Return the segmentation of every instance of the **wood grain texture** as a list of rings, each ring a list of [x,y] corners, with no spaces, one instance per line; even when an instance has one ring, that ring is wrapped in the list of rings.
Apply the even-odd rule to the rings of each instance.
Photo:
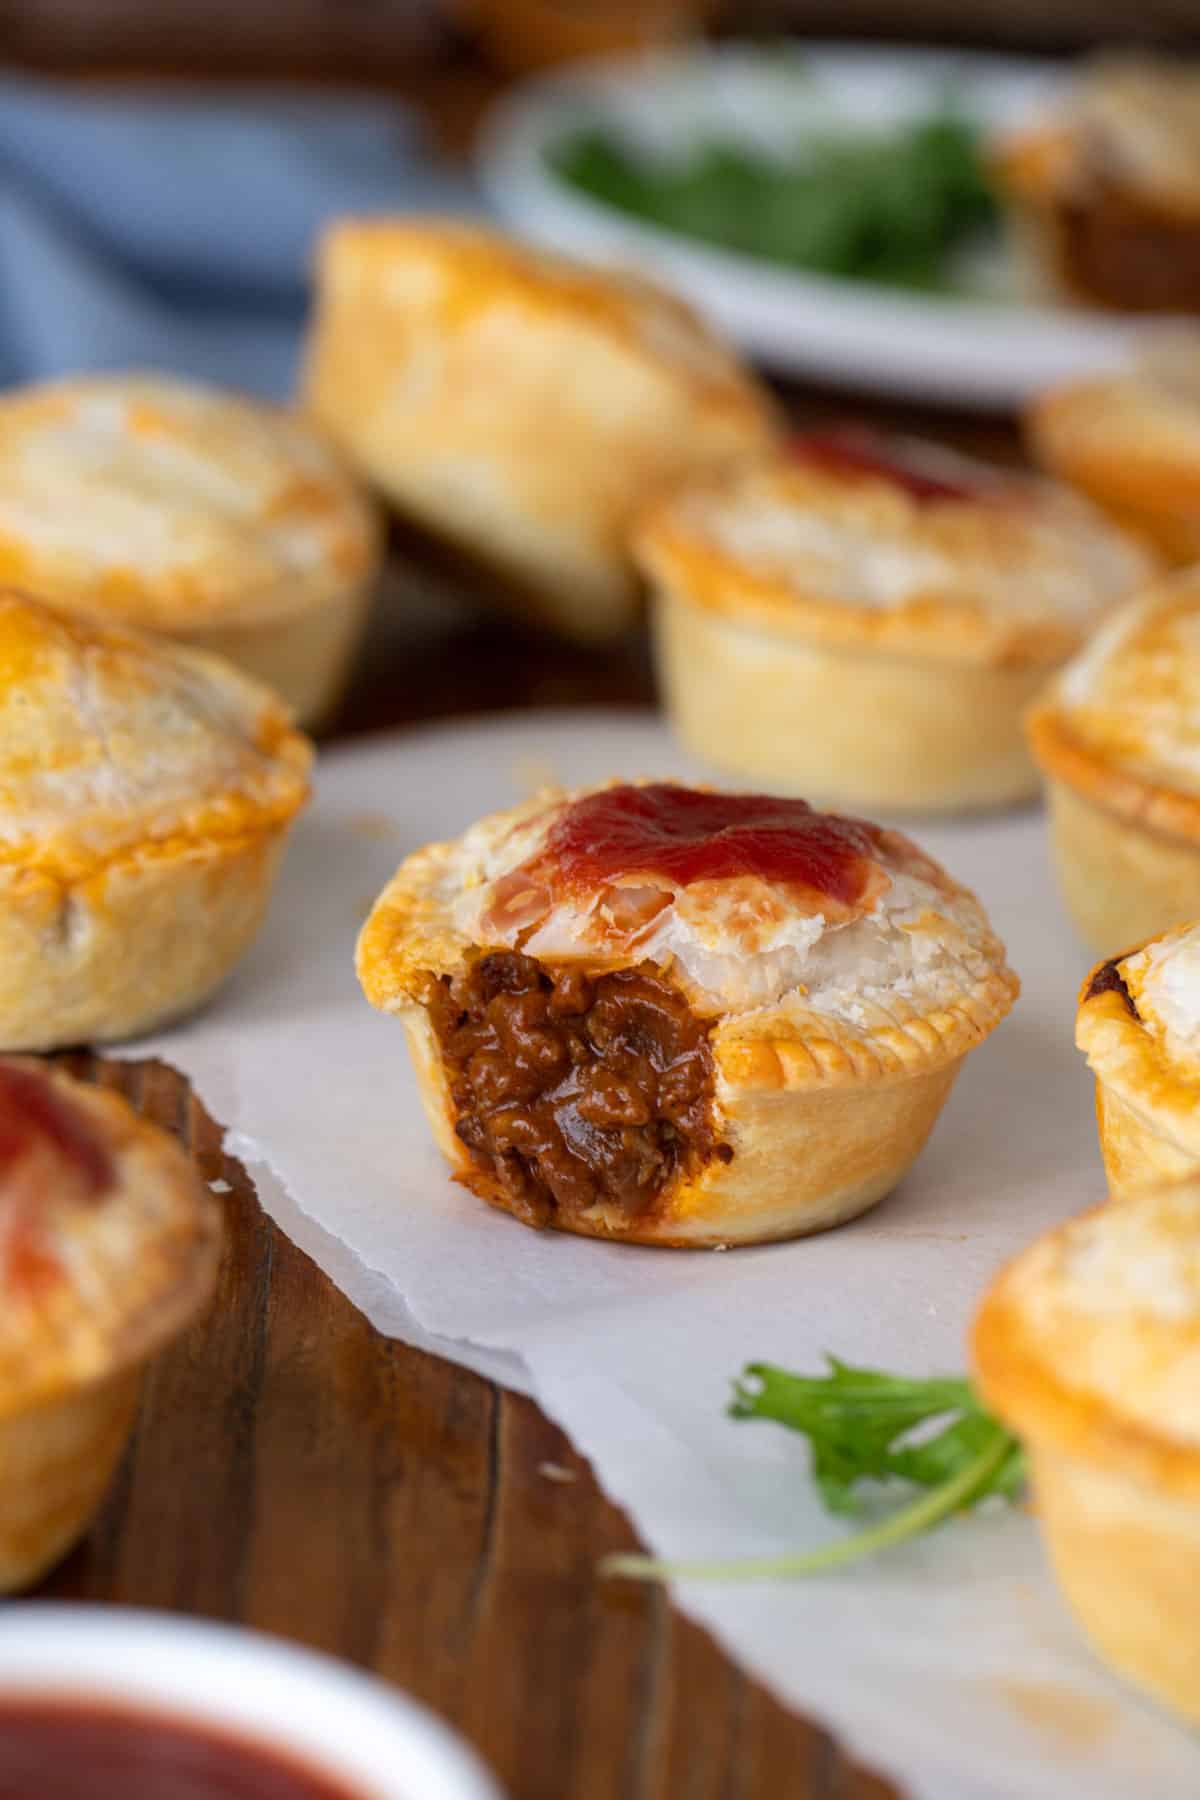
[[[38,1590],[42,1597],[161,1607],[250,1625],[341,1655],[398,1683],[456,1724],[491,1763],[513,1800],[887,1800],[894,1790],[846,1762],[825,1733],[788,1713],[728,1662],[705,1634],[673,1613],[663,1593],[598,1582],[597,1559],[635,1543],[625,1517],[603,1497],[588,1466],[532,1402],[378,1334],[314,1265],[263,1214],[244,1170],[221,1152],[221,1132],[181,1077],[161,1064],[123,1064],[80,1055],[62,1059],[73,1072],[124,1092],[144,1114],[177,1134],[208,1180],[226,1180],[227,1246],[213,1309],[149,1371],[137,1430],[97,1524],[82,1547]]]

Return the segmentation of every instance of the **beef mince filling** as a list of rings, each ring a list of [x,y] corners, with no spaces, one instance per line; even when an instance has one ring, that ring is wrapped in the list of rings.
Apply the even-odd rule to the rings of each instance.
[[[1096,972],[1089,983],[1086,997],[1091,998],[1111,991],[1119,994],[1130,1014],[1136,1019],[1140,1016],[1119,967],[1119,959],[1113,959],[1102,965]]]
[[[484,953],[458,976],[440,978],[430,1013],[448,1073],[458,1136],[471,1149],[485,1195],[532,1224],[567,1222],[596,1207],[614,1209],[628,1222],[646,1213],[676,1170],[692,1173],[713,1157],[730,1160],[730,1147],[718,1142],[711,1123],[713,1061],[704,1025],[653,965],[592,976],[573,968],[549,967],[519,952]]]

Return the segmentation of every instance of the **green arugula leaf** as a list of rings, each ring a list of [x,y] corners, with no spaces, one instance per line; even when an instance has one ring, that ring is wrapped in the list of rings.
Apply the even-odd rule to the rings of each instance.
[[[960,1378],[913,1379],[850,1365],[830,1356],[826,1375],[799,1376],[769,1364],[750,1364],[735,1385],[729,1414],[736,1419],[767,1419],[807,1436],[812,1450],[812,1473],[826,1508],[840,1516],[860,1511],[859,1484],[903,1483],[926,1491],[875,1524],[814,1552],[725,1563],[663,1564],[639,1555],[608,1558],[602,1572],[646,1581],[690,1577],[725,1580],[771,1579],[820,1573],[854,1562],[933,1528],[954,1513],[974,1507],[993,1494],[1011,1500],[1023,1485],[1024,1461],[1020,1444],[982,1407],[968,1381]]]

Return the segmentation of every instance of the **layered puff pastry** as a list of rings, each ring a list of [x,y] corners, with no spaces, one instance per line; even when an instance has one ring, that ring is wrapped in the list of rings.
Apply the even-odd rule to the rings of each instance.
[[[358,972],[369,1001],[402,1019],[432,1130],[456,1177],[486,1201],[536,1225],[629,1242],[683,1246],[744,1244],[816,1231],[863,1211],[894,1187],[921,1150],[966,1054],[1008,1013],[1018,987],[978,901],[900,834],[812,810],[802,801],[643,782],[544,795],[409,857],[380,897],[359,939]]]
[[[0,591],[0,1049],[41,1049],[133,1035],[196,1007],[223,980],[255,934],[264,913],[289,825],[307,798],[311,749],[274,696],[219,659],[132,632],[87,623],[11,591]]]
[[[1111,1192],[1118,1196],[1200,1173],[1200,923],[1166,933],[1143,946],[1096,965],[1082,987],[1075,1038],[1095,1076],[1099,1135]]]
[[[984,1400],[1025,1443],[1039,1524],[1062,1591],[1097,1651],[1116,1670],[1187,1720],[1200,1726],[1200,1379],[1200,1185],[1189,1181],[1098,1208],[1045,1235],[1004,1269],[985,1297],[973,1330],[974,1363]]]
[[[310,408],[362,471],[408,520],[505,579],[492,597],[579,641],[599,642],[624,632],[635,614],[637,588],[625,541],[632,510],[664,482],[763,450],[777,432],[776,414],[767,393],[683,303],[638,278],[577,265],[462,223],[399,220],[343,221],[329,232],[320,251],[306,387]]]
[[[1047,391],[1031,404],[1026,429],[1034,455],[1053,474],[1075,485],[1116,519],[1135,529],[1173,564],[1200,561],[1200,333],[1178,333],[1142,355],[1128,370],[1066,382]]]
[[[781,788],[853,807],[942,811],[1005,805],[1027,798],[1038,786],[1020,726],[1026,705],[1112,606],[1154,567],[1150,555],[1082,500],[1055,485],[976,462],[928,444],[844,429],[795,439],[785,452],[709,482],[689,484],[647,510],[636,536],[636,556],[653,586],[658,659],[670,715],[685,745],[711,763]]]
[[[1039,701],[1028,717],[1029,743],[1046,779],[1054,855],[1061,889],[1079,934],[1097,954],[1112,954],[1200,915],[1200,570],[1157,584],[1112,619]]]
[[[288,412],[219,390],[154,374],[81,376],[0,395],[0,582],[13,583],[91,618],[143,628],[226,658],[276,690],[304,724],[318,723],[335,708],[364,626],[382,544],[376,515],[335,453],[313,427]]]
[[[33,1062],[0,1060],[0,1594],[31,1585],[60,1558],[86,1529],[129,1437],[146,1360],[185,1326],[207,1301],[214,1283],[220,1247],[220,1219],[214,1200],[187,1158],[165,1134],[137,1117],[118,1095],[88,1087]]]
[[[1086,71],[1059,112],[1012,136],[998,147],[994,165],[998,183],[1013,205],[1016,225],[1045,283],[1071,300],[1127,311],[1189,314],[1200,310],[1200,63],[1114,56]]]

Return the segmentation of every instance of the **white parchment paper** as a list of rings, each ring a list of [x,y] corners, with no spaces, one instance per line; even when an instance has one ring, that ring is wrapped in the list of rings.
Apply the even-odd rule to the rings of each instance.
[[[917,1373],[961,1371],[965,1324],[991,1269],[1044,1226],[1102,1196],[1090,1078],[1072,1044],[1075,993],[1087,960],[1064,922],[1051,881],[1039,814],[915,829],[920,840],[983,897],[1026,987],[1013,1017],[970,1059],[926,1154],[898,1192],[863,1220],[814,1240],[721,1254],[637,1250],[528,1231],[451,1185],[427,1135],[398,1024],[368,1010],[352,973],[353,938],[374,896],[405,853],[521,796],[546,777],[574,783],[618,775],[695,773],[658,724],[641,715],[561,713],[397,735],[323,757],[314,807],[299,827],[266,932],[229,987],[204,1015],[130,1051],[158,1055],[187,1073],[257,1180],[265,1205],[380,1327],[533,1393],[570,1435],[652,1548],[669,1557],[752,1555],[812,1545],[838,1531],[811,1495],[804,1444],[767,1425],[731,1423],[723,1414],[730,1378],[750,1359],[815,1371],[824,1351]],[[798,1585],[743,1588],[685,1584],[678,1601],[787,1701],[829,1723],[862,1757],[926,1800],[1192,1800],[1200,1793],[1200,1742],[1125,1690],[1089,1656],[1044,1570],[1033,1520],[1011,1509],[978,1515],[868,1566]]]

